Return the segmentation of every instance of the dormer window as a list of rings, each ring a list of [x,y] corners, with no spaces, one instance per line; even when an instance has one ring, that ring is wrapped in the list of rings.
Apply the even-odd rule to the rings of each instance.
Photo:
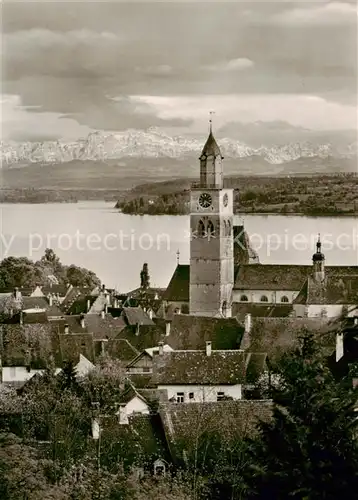
[[[159,476],[164,476],[166,471],[166,465],[164,461],[160,459],[157,459],[154,463],[154,475]]]
[[[268,302],[268,297],[266,295],[262,295],[260,299],[260,302]]]

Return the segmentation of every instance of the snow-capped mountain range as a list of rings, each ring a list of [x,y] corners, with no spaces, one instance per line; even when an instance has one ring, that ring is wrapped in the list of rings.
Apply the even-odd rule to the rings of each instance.
[[[28,142],[21,143],[13,142],[1,142],[0,151],[1,162],[3,166],[10,166],[14,164],[50,163],[63,163],[75,160],[92,161],[104,161],[129,157],[136,158],[171,158],[180,159],[199,155],[206,138],[198,138],[179,136],[172,137],[155,128],[151,128],[146,131],[136,130],[129,130],[117,133],[95,132],[89,134],[86,138],[71,142],[60,141]],[[300,158],[350,158],[358,154],[357,142],[345,145],[317,144],[309,142],[299,143],[291,143],[284,145],[262,146],[258,148],[254,148],[233,139],[224,138],[218,140],[223,156],[231,158],[245,158],[255,156],[259,156],[271,164],[280,164],[296,160]]]

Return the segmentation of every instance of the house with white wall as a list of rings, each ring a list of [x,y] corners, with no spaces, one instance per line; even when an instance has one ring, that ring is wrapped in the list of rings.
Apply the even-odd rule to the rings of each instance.
[[[236,400],[242,398],[242,388],[245,382],[246,359],[244,351],[236,350],[213,350],[210,341],[206,341],[206,350],[185,350],[165,352],[161,351],[153,357],[153,382],[159,390],[166,392],[168,400],[180,403],[209,402],[224,400],[227,398]]]
[[[0,382],[7,385],[20,386],[28,381],[37,374],[41,375],[45,373],[45,369],[34,369],[27,365],[15,365],[7,366],[5,365],[0,367]],[[94,368],[94,364],[89,361],[86,357],[80,354],[78,363],[74,367],[76,374],[76,378],[80,379],[84,377]],[[55,376],[62,372],[62,368],[57,367],[55,370]]]
[[[150,415],[150,408],[145,398],[135,390],[134,386],[130,385],[129,387],[121,396],[118,410],[115,414],[118,416],[119,424],[124,424],[124,425],[129,423],[129,417],[135,415]]]

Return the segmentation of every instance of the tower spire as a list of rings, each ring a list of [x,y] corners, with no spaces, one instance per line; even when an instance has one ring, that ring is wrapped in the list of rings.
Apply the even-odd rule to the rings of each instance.
[[[177,261],[177,265],[179,265],[180,259],[180,250],[178,249],[176,253]]]
[[[321,253],[321,246],[320,233],[318,233],[318,237],[316,245],[317,253]]]
[[[215,113],[215,111],[210,111],[209,114],[209,133],[212,134],[212,124],[213,120],[212,118]]]

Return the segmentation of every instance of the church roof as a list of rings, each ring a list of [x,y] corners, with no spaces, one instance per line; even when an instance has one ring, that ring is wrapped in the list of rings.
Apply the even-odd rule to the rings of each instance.
[[[166,291],[164,294],[164,299],[168,301],[178,301],[189,302],[189,293],[190,271],[190,266],[186,265],[178,264],[171,279]]]
[[[248,265],[238,266],[235,276],[235,289],[268,290],[286,290],[299,291],[312,271],[312,265],[287,265],[265,264],[252,264]],[[335,276],[344,274],[349,275],[358,275],[358,266],[327,266],[325,268],[327,275]]]
[[[346,304],[346,305],[358,303],[358,274],[354,275],[338,275],[328,276],[322,281],[316,281],[312,275],[308,277],[295,301],[296,304],[314,304],[318,305],[341,304]]]
[[[208,156],[221,156],[221,152],[219,147],[212,133],[212,131],[210,128],[210,132],[206,142],[203,148],[201,155]]]
[[[293,265],[289,264],[285,265],[275,264],[249,264],[245,265],[235,266],[235,281],[234,288],[238,290],[267,290],[300,291],[308,277],[312,271],[312,265]],[[171,302],[189,302],[190,265],[179,264],[175,270],[164,295],[164,300]],[[358,266],[326,266],[325,271],[328,276],[339,276],[344,275],[353,277],[354,276],[358,277]]]

